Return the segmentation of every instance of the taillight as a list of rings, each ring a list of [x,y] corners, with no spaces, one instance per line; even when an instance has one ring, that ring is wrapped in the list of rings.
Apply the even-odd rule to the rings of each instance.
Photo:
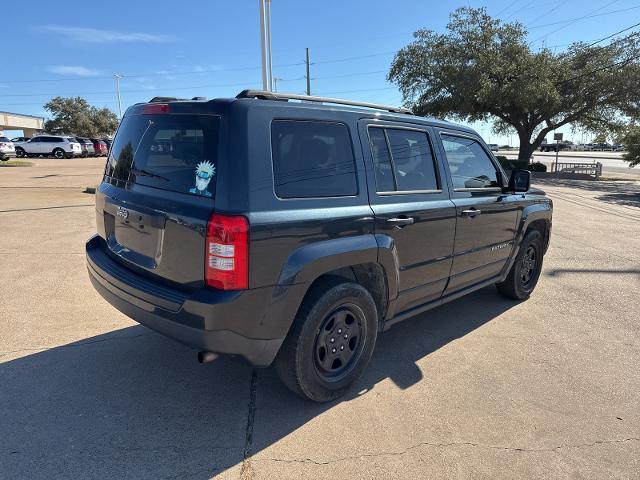
[[[205,281],[207,286],[223,290],[239,290],[248,288],[248,236],[249,224],[247,218],[242,216],[230,216],[218,214],[212,214],[207,225],[205,259]]]
[[[170,108],[168,104],[147,104],[142,107],[141,114],[159,114],[170,113]]]

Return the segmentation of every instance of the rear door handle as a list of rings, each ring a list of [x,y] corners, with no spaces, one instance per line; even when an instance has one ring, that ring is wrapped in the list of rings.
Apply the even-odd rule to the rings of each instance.
[[[461,212],[461,216],[464,217],[474,217],[481,214],[482,213],[481,210],[473,208],[473,209],[464,210]]]
[[[393,226],[397,228],[401,228],[404,226],[409,225],[414,223],[414,218],[410,217],[396,217],[394,218],[390,218],[386,220],[387,224],[393,225]]]

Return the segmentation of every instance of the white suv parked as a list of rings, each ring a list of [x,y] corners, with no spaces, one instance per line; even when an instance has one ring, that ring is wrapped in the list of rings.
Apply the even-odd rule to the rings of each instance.
[[[81,146],[75,138],[66,136],[55,136],[42,135],[31,138],[28,141],[15,143],[16,156],[20,157],[49,156],[53,156],[58,159],[69,158],[76,156],[81,156],[82,151]]]
[[[9,138],[0,135],[0,161],[5,161],[12,157],[16,156],[14,145]]]

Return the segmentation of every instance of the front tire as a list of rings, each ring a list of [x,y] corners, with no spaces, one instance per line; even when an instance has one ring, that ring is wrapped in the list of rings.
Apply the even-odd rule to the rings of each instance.
[[[22,158],[26,156],[26,152],[21,148],[16,148],[16,155],[18,158]]]
[[[284,384],[292,391],[306,399],[318,402],[327,402],[342,396],[365,369],[372,355],[377,336],[378,318],[376,306],[371,294],[361,285],[334,278],[315,286],[305,299],[283,344],[275,360],[275,369]]]
[[[543,245],[543,236],[541,232],[537,230],[530,230],[526,234],[513,264],[509,273],[504,281],[496,284],[498,291],[505,296],[513,299],[522,300],[529,298],[535,288],[541,272],[544,252]]]
[[[57,149],[53,150],[53,156],[57,159],[61,159],[65,158],[65,152],[64,150],[60,148],[55,148]]]

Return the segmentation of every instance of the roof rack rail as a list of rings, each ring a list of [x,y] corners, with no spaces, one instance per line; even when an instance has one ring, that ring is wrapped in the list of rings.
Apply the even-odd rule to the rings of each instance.
[[[247,89],[239,93],[235,98],[254,98],[268,100],[288,101],[289,100],[298,100],[310,102],[339,104],[340,105],[356,106],[388,111],[395,113],[401,113],[413,115],[412,111],[406,108],[379,104],[324,97],[293,94],[274,92],[263,90]]]

